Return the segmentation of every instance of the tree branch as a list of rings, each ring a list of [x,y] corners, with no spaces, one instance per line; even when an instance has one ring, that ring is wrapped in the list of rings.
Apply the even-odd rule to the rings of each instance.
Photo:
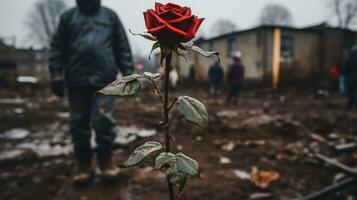
[[[337,161],[320,154],[316,153],[315,156],[317,158],[320,160],[321,160],[337,168],[338,168],[346,173],[350,175],[357,176],[357,170],[356,170],[345,165]]]

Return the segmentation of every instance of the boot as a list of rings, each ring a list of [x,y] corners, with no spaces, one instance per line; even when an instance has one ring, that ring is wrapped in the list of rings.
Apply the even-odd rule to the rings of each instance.
[[[120,170],[113,162],[112,158],[101,161],[100,161],[99,165],[101,170],[102,176],[102,180],[106,183],[115,183],[119,181],[119,176]]]
[[[94,178],[94,172],[91,166],[89,165],[78,164],[77,168],[72,178],[72,181],[75,186],[79,187],[83,187],[87,186],[93,182]]]

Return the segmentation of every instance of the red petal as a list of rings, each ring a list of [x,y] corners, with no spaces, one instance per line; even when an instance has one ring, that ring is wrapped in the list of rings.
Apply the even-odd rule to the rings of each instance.
[[[169,3],[165,5],[167,8],[176,9],[181,9],[183,8],[179,5],[173,3]]]
[[[155,9],[156,13],[157,13],[161,12],[160,8],[164,5],[163,4],[156,2],[155,5]]]
[[[170,24],[178,29],[179,29],[185,32],[190,28],[191,25],[192,27],[194,20],[195,16],[191,15],[192,16],[188,16],[182,17],[178,19],[169,21],[169,25]]]
[[[204,18],[199,18],[195,17],[194,20],[193,24],[191,25],[187,31],[187,35],[188,33],[189,37],[193,37],[191,38],[192,40],[195,36],[201,24],[204,20]]]
[[[173,20],[179,18],[183,17],[182,16],[182,15],[172,10],[168,10],[168,11],[163,12],[157,15],[160,15],[158,16],[167,21]]]
[[[184,16],[190,16],[191,14],[191,9],[188,7],[184,7],[181,14]]]
[[[155,10],[148,10],[149,15],[152,17],[155,22],[159,25],[167,24],[167,22],[157,15],[154,11]]]
[[[149,11],[145,11],[147,12],[144,12],[144,16],[145,22],[147,29],[151,29],[157,26],[158,25],[149,13]]]
[[[178,35],[178,36],[187,37],[187,36],[186,32],[183,31],[174,27],[174,26],[167,24],[167,26],[166,26],[168,30],[169,30],[174,33]]]
[[[148,33],[150,33],[154,35],[155,37],[155,35],[166,27],[166,25],[162,25],[151,29],[148,29]]]

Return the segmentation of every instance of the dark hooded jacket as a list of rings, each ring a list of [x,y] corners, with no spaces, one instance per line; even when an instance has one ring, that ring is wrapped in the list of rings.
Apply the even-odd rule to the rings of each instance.
[[[210,67],[209,71],[209,75],[210,81],[217,83],[221,83],[223,79],[224,73],[222,68],[218,62],[216,62]]]
[[[230,66],[228,71],[227,74],[227,82],[228,82],[230,86],[235,86],[242,87],[244,79],[244,76],[245,72],[244,67],[240,60],[235,60],[231,66]]]
[[[95,86],[102,87],[115,80],[119,69],[125,75],[129,75],[134,71],[134,67],[130,47],[123,27],[117,15],[112,11],[106,8],[100,6],[100,0],[77,0],[77,7],[70,9],[61,16],[57,32],[55,34],[52,41],[49,62],[49,67],[52,80],[57,80],[64,76],[68,87]]]

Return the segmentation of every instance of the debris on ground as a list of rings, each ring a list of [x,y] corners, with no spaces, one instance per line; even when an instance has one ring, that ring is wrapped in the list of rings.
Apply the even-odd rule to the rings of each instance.
[[[248,172],[237,169],[236,169],[232,172],[234,172],[235,176],[243,180],[250,180],[250,178],[251,178],[249,173]]]
[[[18,140],[26,138],[30,133],[28,130],[20,128],[16,128],[9,130],[2,134],[0,134],[0,138],[3,139]]]
[[[224,165],[227,164],[231,163],[231,159],[226,157],[220,157],[220,164]]]
[[[268,193],[254,193],[250,195],[249,199],[255,200],[270,199],[272,196],[272,194]]]
[[[273,171],[261,171],[256,167],[252,167],[252,169],[250,175],[250,179],[255,185],[256,186],[262,189],[265,189],[269,187],[271,183],[275,182],[275,181],[279,180],[280,176],[281,175],[277,172]]]

